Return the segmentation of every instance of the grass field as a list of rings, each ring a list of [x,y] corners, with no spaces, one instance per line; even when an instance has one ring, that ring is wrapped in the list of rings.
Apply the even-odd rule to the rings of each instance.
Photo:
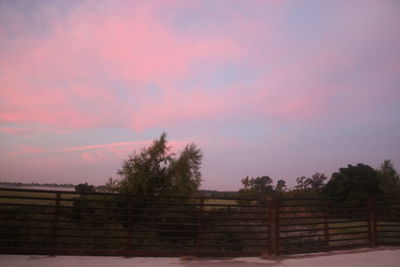
[[[10,203],[21,204],[44,205],[56,205],[56,193],[48,192],[35,192],[13,191],[4,191],[0,190],[0,203]],[[61,194],[61,199],[70,199],[74,198],[79,197],[79,194]],[[61,201],[59,205],[66,206],[71,206],[73,201]],[[17,197],[30,198],[47,198],[50,200],[42,199],[22,199]],[[12,196],[18,198],[2,198],[2,196]]]
[[[0,203],[9,203],[24,204],[47,205],[55,205],[56,201],[56,193],[50,192],[34,192],[12,191],[4,191],[0,190]],[[237,205],[237,202],[235,200],[215,199],[206,199],[204,202],[205,205]],[[78,198],[80,194],[63,193],[65,194],[61,194],[61,199],[69,199]],[[7,198],[1,198],[1,196],[10,196],[28,198],[49,198],[49,200],[41,199],[29,199]],[[73,201],[61,201],[60,205],[67,206],[72,205]],[[206,208],[214,208],[210,206]],[[200,200],[198,203],[200,204]]]
[[[216,204],[221,205],[237,205],[237,202],[234,200],[218,199],[206,199],[204,202],[205,205],[211,205],[209,204],[214,205]]]

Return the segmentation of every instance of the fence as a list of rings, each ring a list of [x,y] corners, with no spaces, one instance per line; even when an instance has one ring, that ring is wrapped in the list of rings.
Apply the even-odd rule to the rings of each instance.
[[[265,253],[276,254],[285,254],[382,245],[400,245],[400,198],[358,199],[268,199],[260,200],[215,198],[155,197],[100,193],[84,194],[62,191],[29,190],[0,188],[0,253],[23,254],[78,255],[170,256],[194,255],[205,256],[257,256]]]

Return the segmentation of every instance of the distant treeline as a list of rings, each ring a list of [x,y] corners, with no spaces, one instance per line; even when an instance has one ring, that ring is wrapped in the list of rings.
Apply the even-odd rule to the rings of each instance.
[[[69,184],[48,183],[30,183],[12,182],[0,182],[0,186],[10,186],[21,187],[25,186],[34,187],[67,187],[72,188],[70,187],[75,187],[75,185],[71,183]]]
[[[61,187],[74,188],[78,186],[73,184],[72,183],[68,184],[48,183],[37,183],[31,182],[33,183],[12,182],[0,182],[0,186],[24,187]],[[234,197],[236,193],[235,191],[228,191],[206,190],[198,190],[198,195],[206,197]],[[92,185],[95,189],[97,191],[102,191],[105,189],[105,185],[101,185],[97,186]]]

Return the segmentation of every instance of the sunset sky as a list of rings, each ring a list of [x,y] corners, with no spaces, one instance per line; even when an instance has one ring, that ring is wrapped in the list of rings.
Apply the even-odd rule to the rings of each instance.
[[[38,1],[0,0],[0,181],[104,184],[110,176],[117,177],[116,172],[130,153],[147,145],[165,131],[174,151],[179,152],[187,143],[194,142],[201,148],[204,155],[202,169],[204,189],[233,190],[240,188],[242,177],[269,175],[273,180],[284,179],[292,187],[297,176],[309,176],[318,171],[329,176],[340,167],[361,162],[376,168],[386,159],[392,159],[396,168],[400,170],[400,1],[369,0],[353,1],[250,1],[215,0],[209,1],[99,1],[42,0]]]

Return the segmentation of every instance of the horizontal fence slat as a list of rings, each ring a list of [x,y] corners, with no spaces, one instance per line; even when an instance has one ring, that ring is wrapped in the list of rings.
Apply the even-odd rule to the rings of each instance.
[[[282,229],[284,230],[280,229],[281,234],[282,233],[289,232],[289,233],[294,232],[298,232],[315,231],[333,230],[354,229],[363,228],[367,227],[367,225],[358,225],[356,226],[347,226],[337,227],[319,228],[310,228],[292,229],[287,229],[289,230]]]
[[[224,217],[208,216],[200,215],[199,211],[195,212],[199,214],[196,216],[160,216],[150,215],[120,214],[116,213],[112,214],[99,214],[84,212],[65,212],[59,211],[57,214],[61,216],[80,216],[101,217],[109,217],[118,218],[116,217],[127,219],[133,218],[146,219],[199,219],[201,216],[203,220],[208,221],[212,220],[219,221],[253,221],[258,220],[263,221],[267,220],[267,217]],[[39,215],[37,214],[44,215],[55,215],[55,212],[32,211],[26,210],[19,210],[15,211],[4,211],[2,215],[11,214],[9,215],[16,214],[26,214]]]
[[[286,253],[289,254],[299,253],[314,252],[319,252],[336,250],[347,249],[351,249],[356,248],[365,247],[365,243],[357,243],[356,244],[346,245],[334,246],[330,245],[328,246],[313,246],[302,248],[286,249],[282,251]]]
[[[321,219],[341,219],[337,217],[339,216],[332,215],[330,216],[306,216],[292,217],[280,217],[280,220],[291,220],[295,219],[298,220]],[[352,217],[365,217],[370,215],[368,214],[361,214],[355,213],[357,214],[352,214]],[[342,218],[345,219],[347,218]]]
[[[280,226],[290,226],[307,225],[317,225],[324,224],[324,222],[311,222],[307,223],[299,222],[300,223],[284,224],[280,224]],[[339,221],[330,221],[327,223],[332,224],[350,223],[360,222],[361,223],[365,223],[365,220],[341,220]]]
[[[293,245],[301,245],[305,247],[306,247],[307,244],[314,244],[320,242],[324,242],[324,240],[314,240],[312,241],[301,241],[291,242],[288,244]],[[369,238],[367,237],[359,237],[357,238],[348,238],[334,239],[330,239],[329,242],[336,242],[347,241],[362,240],[366,240]]]
[[[362,234],[366,234],[369,232],[367,231],[358,231],[360,232],[342,233],[331,233],[327,234],[323,233],[322,234],[306,235],[298,235],[284,236],[282,237],[281,235],[280,239],[284,240],[285,239],[296,239],[301,238],[318,237],[334,236],[341,235],[349,235]]]

